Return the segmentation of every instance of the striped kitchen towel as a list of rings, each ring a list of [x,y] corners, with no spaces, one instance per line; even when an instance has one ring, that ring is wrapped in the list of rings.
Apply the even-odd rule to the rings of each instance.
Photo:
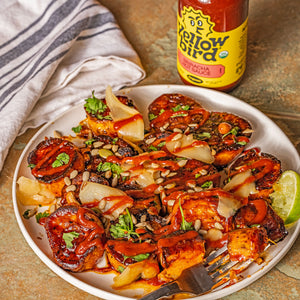
[[[0,126],[1,130],[0,139],[0,171],[9,148],[18,134],[23,133],[27,128],[36,127],[54,118],[75,104],[91,95],[91,91],[95,91],[95,95],[103,93],[107,85],[111,85],[114,90],[127,86],[135,84],[144,78],[145,74],[137,55],[120,30],[113,15],[97,1],[91,0],[1,0],[0,25]]]

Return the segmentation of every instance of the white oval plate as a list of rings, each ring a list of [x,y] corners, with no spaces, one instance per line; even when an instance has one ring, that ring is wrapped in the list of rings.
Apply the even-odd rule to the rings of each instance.
[[[249,147],[260,147],[263,152],[272,154],[281,160],[283,170],[292,169],[299,172],[300,168],[300,160],[297,152],[293,145],[279,127],[257,109],[227,94],[203,88],[180,85],[150,85],[130,88],[119,91],[117,94],[130,97],[147,120],[147,106],[156,98],[164,93],[180,93],[192,97],[200,102],[204,108],[213,111],[223,111],[233,113],[245,118],[250,122],[254,130]],[[44,228],[36,223],[35,218],[26,221],[21,215],[28,208],[21,205],[16,196],[16,181],[21,176],[32,177],[27,164],[27,157],[30,151],[46,136],[53,136],[54,129],[60,131],[63,135],[72,134],[71,128],[77,126],[80,121],[85,118],[85,114],[82,103],[68,111],[53,121],[48,123],[37,132],[26,146],[18,162],[13,179],[13,201],[16,218],[23,235],[30,246],[42,261],[53,271],[65,280],[77,287],[93,295],[110,300],[133,299],[142,292],[137,290],[116,291],[111,288],[113,274],[104,275],[91,272],[77,273],[66,272],[54,263]],[[203,300],[208,299],[217,299],[233,293],[247,286],[265,274],[279,262],[295,242],[300,230],[300,220],[288,229],[289,233],[287,237],[276,245],[269,248],[266,263],[259,266],[254,263],[242,274],[244,279],[228,288],[217,290],[205,295],[199,296],[193,299]]]

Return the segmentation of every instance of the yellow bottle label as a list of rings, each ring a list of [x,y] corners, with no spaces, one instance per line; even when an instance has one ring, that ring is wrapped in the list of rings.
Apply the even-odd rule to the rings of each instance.
[[[210,20],[210,16],[204,14],[199,10],[195,10],[191,7],[184,7],[181,13],[181,18],[178,14],[177,47],[177,66],[179,74],[188,82],[192,84],[206,87],[215,88],[227,86],[237,81],[243,74],[245,70],[246,64],[247,34],[247,20],[238,27],[233,30],[225,32],[218,32],[214,31],[215,23]]]

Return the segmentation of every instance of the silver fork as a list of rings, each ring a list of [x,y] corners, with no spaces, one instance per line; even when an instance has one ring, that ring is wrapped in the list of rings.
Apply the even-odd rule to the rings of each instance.
[[[194,266],[184,270],[178,279],[169,283],[163,285],[158,289],[139,299],[142,300],[153,300],[181,293],[188,293],[194,295],[200,295],[212,289],[222,282],[222,286],[229,280],[229,276],[227,272],[237,264],[240,262],[236,261],[230,261],[229,254],[226,254],[227,246],[225,246],[208,255],[203,263]],[[242,268],[246,268],[252,261],[249,260],[244,262]]]

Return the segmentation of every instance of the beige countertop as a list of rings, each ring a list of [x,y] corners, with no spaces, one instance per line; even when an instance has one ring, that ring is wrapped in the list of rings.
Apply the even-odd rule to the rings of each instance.
[[[300,0],[283,1],[279,0],[251,0],[249,18],[248,59],[246,72],[242,83],[234,90],[230,94],[256,107],[272,119],[285,133],[300,153],[300,86],[299,82],[300,68]],[[22,235],[15,218],[12,201],[11,189],[13,173],[19,156],[29,140],[37,130],[28,131],[16,139],[10,150],[3,169],[0,175],[0,283],[0,299],[97,299],[66,282],[51,271],[33,252]],[[100,2],[112,11],[124,33],[139,55],[148,76],[138,85],[161,84],[182,84],[176,70],[176,20],[177,0],[159,0],[101,0]],[[246,288],[222,299],[226,300],[245,299],[267,300],[285,300],[300,299],[300,239],[299,237],[289,252],[274,268],[261,278]]]

